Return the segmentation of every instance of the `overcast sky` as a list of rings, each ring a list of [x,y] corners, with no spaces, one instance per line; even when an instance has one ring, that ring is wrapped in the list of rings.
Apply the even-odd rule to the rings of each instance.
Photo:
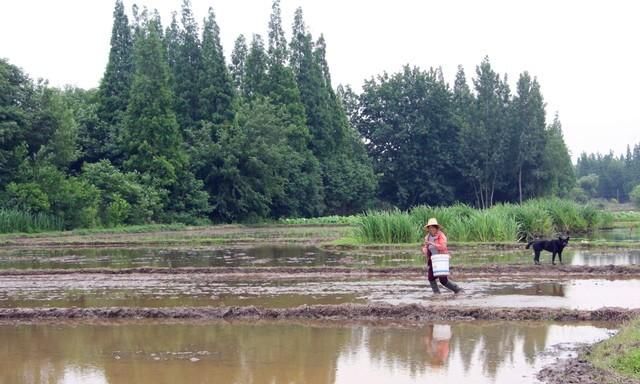
[[[640,118],[638,93],[640,89],[640,6],[634,1],[460,0],[282,0],[284,22],[289,36],[295,7],[302,6],[307,24],[316,39],[323,32],[329,45],[327,54],[334,84],[349,84],[358,90],[365,79],[386,71],[395,72],[407,63],[425,68],[442,66],[448,82],[452,83],[457,65],[463,64],[469,80],[483,57],[488,54],[496,71],[508,74],[513,90],[519,73],[526,70],[539,79],[547,106],[547,118],[550,122],[556,110],[560,114],[566,141],[574,158],[581,152],[624,152],[628,144],[640,143]],[[21,67],[33,78],[43,77],[56,86],[71,84],[85,88],[96,87],[107,63],[114,0],[8,0],[0,2],[0,56]],[[191,0],[197,19],[201,21],[210,5],[215,10],[226,55],[228,60],[235,38],[242,33],[249,37],[254,33],[266,34],[272,0]],[[159,9],[166,27],[172,11],[179,11],[182,0],[137,0],[137,4]],[[129,15],[134,1],[124,0]]]

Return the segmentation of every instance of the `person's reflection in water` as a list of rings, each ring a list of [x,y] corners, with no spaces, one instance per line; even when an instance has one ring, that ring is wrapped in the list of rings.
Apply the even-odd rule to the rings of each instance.
[[[435,325],[430,325],[426,328],[425,343],[428,359],[427,363],[433,367],[440,367],[444,366],[448,359],[449,353],[449,345],[452,334],[450,325],[434,324]]]

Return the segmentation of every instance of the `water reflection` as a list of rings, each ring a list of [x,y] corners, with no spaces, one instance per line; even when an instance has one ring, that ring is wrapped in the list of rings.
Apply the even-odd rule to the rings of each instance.
[[[605,230],[600,230],[589,234],[586,238],[589,240],[598,241],[596,240],[607,241],[640,241],[640,228],[634,227],[629,227],[627,228],[616,228]]]
[[[602,266],[605,265],[627,265],[640,264],[640,251],[634,250],[626,251],[605,252],[583,251],[576,251],[572,253],[570,263],[574,265]]]
[[[458,300],[458,304],[478,306],[509,307],[532,307],[565,308],[591,310],[606,307],[640,308],[640,296],[636,293],[640,292],[640,280],[594,280],[573,280],[560,283],[493,283],[485,287],[479,286],[476,292],[473,285],[466,284],[473,289],[472,294]]]
[[[345,327],[280,324],[151,324],[51,325],[39,324],[0,327],[0,383],[43,383],[66,384],[80,382],[87,384],[152,383],[307,383],[314,384],[366,382],[422,383],[435,381],[479,383],[504,383],[521,382],[524,377],[532,378],[537,370],[552,358],[541,352],[558,343],[593,342],[608,336],[610,331],[600,326],[506,323],[485,323],[433,324],[414,328],[359,326]]]
[[[228,267],[251,266],[283,266],[336,265],[344,257],[337,253],[327,252],[315,247],[287,246],[261,246],[247,249],[178,249],[156,248],[115,248],[75,249],[16,249],[0,253],[0,269],[13,268],[17,269],[78,268],[130,268],[146,266],[151,267]]]

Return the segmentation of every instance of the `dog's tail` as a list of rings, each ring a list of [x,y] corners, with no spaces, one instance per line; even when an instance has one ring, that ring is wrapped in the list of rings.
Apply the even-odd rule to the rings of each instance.
[[[529,249],[531,245],[532,243],[533,245],[534,241],[531,241],[526,245],[526,249]]]

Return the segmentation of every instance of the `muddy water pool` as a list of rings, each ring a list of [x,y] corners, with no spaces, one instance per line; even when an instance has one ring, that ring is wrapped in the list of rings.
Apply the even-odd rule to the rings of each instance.
[[[138,323],[76,323],[0,325],[0,383],[110,384],[131,383],[319,383],[414,383],[437,382],[480,384],[495,383],[535,382],[535,373],[556,358],[568,356],[577,343],[592,343],[610,336],[614,331],[607,325],[489,322],[424,324],[415,326],[341,325],[294,323]]]
[[[39,249],[21,249],[5,250],[0,252],[0,269],[65,269],[84,268],[189,267],[275,267],[336,266],[371,267],[418,266],[424,265],[424,259],[419,253],[410,251],[368,254],[364,251],[350,253],[346,251],[341,252],[327,251],[316,247],[298,246],[260,246],[244,249],[227,248],[223,249],[153,248]],[[564,264],[597,266],[606,265],[625,265],[640,264],[640,250],[576,250],[569,248],[564,253],[563,258]],[[460,265],[505,264],[527,264],[532,262],[532,255],[529,250],[495,251],[462,250],[454,254],[454,262]],[[543,263],[550,263],[551,254],[544,252],[541,257]]]
[[[605,280],[601,279],[551,280],[543,278],[490,278],[457,280],[466,291],[460,295],[454,295],[442,288],[443,295],[433,296],[424,277],[371,277],[364,279],[338,279],[329,277],[321,280],[310,281],[302,277],[290,280],[268,279],[245,279],[224,281],[212,274],[169,275],[165,274],[129,274],[121,275],[87,274],[60,275],[0,276],[0,307],[10,308],[23,307],[145,307],[214,306],[254,306],[279,308],[294,307],[300,305],[358,303],[423,304],[438,302],[454,305],[465,305],[501,307],[545,307],[579,309],[596,309],[607,306],[613,307],[640,308],[640,279]]]

